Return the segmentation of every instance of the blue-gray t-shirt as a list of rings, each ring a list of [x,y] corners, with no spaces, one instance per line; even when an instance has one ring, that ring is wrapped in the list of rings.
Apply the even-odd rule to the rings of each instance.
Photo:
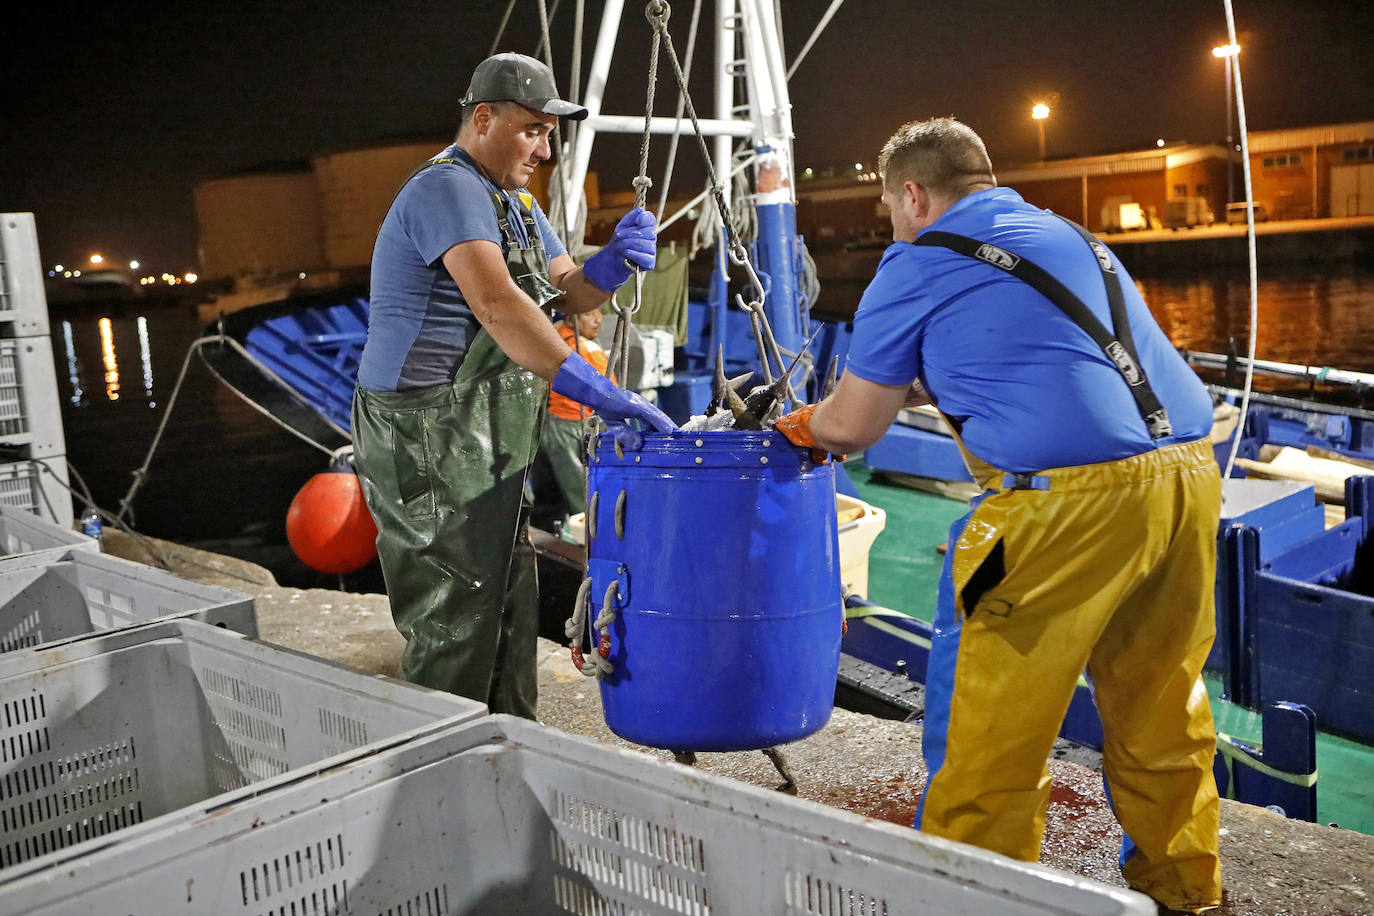
[[[1152,442],[1125,380],[1096,343],[1049,300],[1022,281],[986,263],[945,249],[898,242],[888,248],[857,309],[847,369],[863,379],[883,385],[905,385],[918,379],[942,412],[957,424],[969,451],[1002,471],[1027,472],[1115,460],[1209,434],[1212,423],[1211,401],[1202,383],[1162,332],[1124,267],[1114,258],[1139,359],[1154,392],[1170,414],[1173,436]],[[1037,263],[1077,295],[1109,330],[1112,326],[1102,273],[1094,254],[1077,231],[1053,214],[1027,204],[1016,192],[1004,187],[968,194],[928,226],[988,242]]]
[[[514,193],[502,192],[453,144],[434,158],[458,160],[430,165],[408,180],[392,204],[379,231],[372,257],[369,326],[358,373],[358,386],[374,391],[393,391],[423,388],[451,381],[480,326],[441,259],[456,243],[484,239],[505,247],[491,195],[500,192],[509,220],[524,247],[529,245]],[[529,200],[543,245],[550,260],[566,252],[537,202]]]

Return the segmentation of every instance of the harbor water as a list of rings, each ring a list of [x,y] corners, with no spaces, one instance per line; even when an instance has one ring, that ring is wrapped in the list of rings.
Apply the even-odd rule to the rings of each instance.
[[[338,587],[338,577],[314,573],[294,558],[285,539],[285,514],[294,495],[310,476],[326,468],[327,458],[244,404],[193,355],[168,425],[131,507],[139,531],[253,561],[269,568],[282,583],[304,587]],[[204,332],[194,302],[126,299],[51,305],[51,337],[69,460],[102,508],[116,512],[158,431],[190,344]],[[1374,270],[1261,267],[1258,289],[1259,358],[1374,372]],[[1199,351],[1224,352],[1231,338],[1243,342],[1248,327],[1249,289],[1244,270],[1136,278],[1162,327],[1176,345]],[[851,312],[863,285],[858,281],[828,282],[823,264],[821,309]],[[381,590],[375,563],[346,581],[352,591]],[[1272,384],[1257,378],[1257,388]]]

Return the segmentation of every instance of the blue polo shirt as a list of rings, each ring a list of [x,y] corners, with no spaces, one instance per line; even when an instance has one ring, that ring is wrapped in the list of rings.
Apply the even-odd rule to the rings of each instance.
[[[952,420],[972,454],[1003,471],[1027,472],[1120,459],[1174,443],[1194,440],[1211,433],[1212,407],[1205,387],[1161,331],[1124,267],[1114,258],[1139,359],[1156,396],[1169,412],[1174,436],[1152,441],[1124,379],[1094,341],[1051,302],[1027,284],[984,262],[941,248],[898,242],[888,248],[857,309],[847,369],[863,379],[886,385],[906,385],[918,379],[942,412]],[[1101,270],[1092,251],[1076,231],[1053,214],[1027,204],[1015,191],[1001,187],[967,195],[927,227],[986,241],[1038,264],[1080,297],[1110,332],[1112,324]]]
[[[369,326],[359,368],[358,385],[372,391],[410,390],[445,383],[453,379],[467,350],[480,327],[441,258],[456,243],[484,239],[505,247],[490,194],[499,192],[505,204],[507,216],[524,248],[530,244],[513,195],[499,190],[455,144],[434,157],[459,161],[432,165],[412,177],[397,194],[377,235],[371,267]],[[534,218],[549,261],[566,251],[537,203],[530,198]]]

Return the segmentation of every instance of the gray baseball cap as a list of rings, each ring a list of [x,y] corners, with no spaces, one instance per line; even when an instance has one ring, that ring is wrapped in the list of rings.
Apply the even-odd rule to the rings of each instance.
[[[586,108],[564,100],[559,97],[552,72],[545,64],[533,58],[513,52],[505,52],[488,57],[476,67],[466,94],[460,102],[464,106],[481,102],[511,101],[540,112],[581,120],[589,116]]]

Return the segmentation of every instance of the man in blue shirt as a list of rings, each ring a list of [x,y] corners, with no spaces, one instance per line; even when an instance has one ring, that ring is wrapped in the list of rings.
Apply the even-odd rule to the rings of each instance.
[[[416,171],[398,192],[379,232],[373,256],[369,325],[353,407],[355,461],[378,532],[378,550],[394,620],[407,641],[400,672],[409,681],[479,699],[492,710],[534,718],[536,701],[537,584],[524,493],[549,387],[613,420],[636,419],[657,430],[673,429],[671,420],[637,394],[618,388],[567,347],[545,312],[552,302],[571,315],[599,307],[637,269],[653,268],[656,221],[644,210],[633,210],[616,226],[611,242],[579,267],[574,264],[526,187],[537,166],[550,156],[550,138],[560,116],[583,119],[586,109],[559,98],[551,71],[533,58],[506,52],[479,64],[463,101],[461,127],[454,143]]]
[[[968,516],[953,525],[939,593],[927,683],[923,749],[930,773],[915,826],[1031,862],[1038,859],[1050,786],[1046,761],[1081,672],[1088,671],[1104,726],[1104,773],[1116,815],[1125,829],[1121,868],[1129,883],[1170,908],[1197,913],[1220,905],[1219,804],[1211,769],[1216,740],[1201,669],[1214,637],[1213,587],[1221,483],[1210,445],[1211,404],[1204,388],[1161,332],[1119,260],[1085,231],[997,186],[985,148],[975,132],[951,118],[907,124],[888,141],[879,160],[894,238],[857,310],[847,370],[833,396],[781,419],[777,426],[796,443],[840,453],[864,449],[881,437],[903,405],[934,403],[952,427],[981,490]]]

